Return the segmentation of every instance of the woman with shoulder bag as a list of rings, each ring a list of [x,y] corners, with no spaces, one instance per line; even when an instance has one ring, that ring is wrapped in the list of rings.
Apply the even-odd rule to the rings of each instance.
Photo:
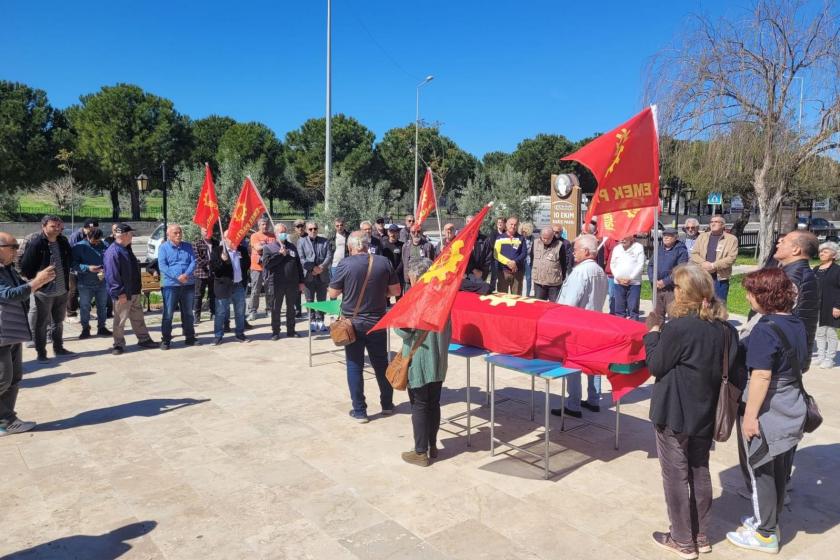
[[[394,329],[403,340],[402,355],[407,356],[413,353],[408,371],[408,390],[412,413],[412,421],[415,445],[413,450],[402,453],[403,461],[420,466],[429,466],[429,458],[436,458],[438,453],[436,441],[441,418],[440,397],[448,366],[448,349],[451,338],[451,324],[448,320],[443,332],[437,332],[406,329]],[[411,260],[408,269],[408,279],[412,285],[431,267],[432,261],[426,258]]]
[[[728,358],[727,371],[735,371],[738,339],[736,330],[726,322],[727,314],[725,306],[715,298],[712,277],[695,264],[681,264],[673,270],[674,300],[668,311],[671,319],[660,327],[661,318],[653,314],[647,319],[651,330],[644,338],[647,366],[655,379],[649,416],[655,428],[657,452],[661,467],[666,504],[670,523],[670,532],[653,532],[654,543],[686,559],[697,558],[698,552],[711,552],[711,545],[708,535],[712,497],[709,457],[714,433],[717,404],[724,367],[724,355]]]
[[[745,450],[741,458],[751,481],[753,515],[742,517],[740,528],[727,534],[727,539],[735,546],[770,553],[778,552],[780,543],[778,527],[779,516],[782,510],[796,446],[802,438],[807,410],[801,379],[800,364],[805,362],[809,352],[804,326],[800,319],[791,314],[797,298],[796,288],[781,269],[765,268],[746,275],[743,280],[746,296],[753,310],[763,315],[743,342],[749,379],[743,398],[745,404],[741,426]]]

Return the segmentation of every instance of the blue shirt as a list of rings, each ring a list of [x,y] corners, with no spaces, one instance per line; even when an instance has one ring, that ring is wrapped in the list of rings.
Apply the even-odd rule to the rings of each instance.
[[[72,247],[72,269],[78,273],[78,280],[79,284],[90,287],[98,287],[102,285],[97,273],[89,270],[89,266],[103,266],[105,252],[107,248],[106,242],[102,241],[97,245],[93,245],[86,239],[79,242]]]
[[[194,272],[196,264],[196,260],[192,245],[187,242],[182,242],[176,246],[172,242],[167,240],[161,244],[158,253],[158,261],[163,287],[179,286],[186,285],[194,285]],[[187,282],[183,284],[177,279],[181,274],[186,274],[188,278]]]

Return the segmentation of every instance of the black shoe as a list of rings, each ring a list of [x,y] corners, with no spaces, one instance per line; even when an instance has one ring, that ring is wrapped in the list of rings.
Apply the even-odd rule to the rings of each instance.
[[[156,348],[158,347],[158,343],[157,343],[151,339],[146,339],[148,340],[139,341],[137,345],[143,348]]]
[[[249,342],[249,339],[243,335],[239,335],[235,336],[236,339],[237,340],[244,343]]]
[[[297,311],[295,317],[298,319],[303,318],[303,313],[301,311]]]
[[[113,355],[119,355],[123,354],[124,350],[123,347],[118,346],[114,346],[116,347],[113,347],[112,352]]]
[[[600,412],[600,406],[598,405],[592,405],[590,404],[586,401],[582,401],[581,404],[582,407],[587,409],[593,412]]]
[[[291,332],[287,332],[287,338],[294,338],[301,337],[302,335],[294,331],[289,331]]]
[[[575,418],[582,418],[582,411],[574,411],[564,407],[562,411],[563,415]],[[551,414],[557,416],[561,416],[561,409],[551,409]]]
[[[38,353],[37,356],[37,361],[40,363],[50,363],[50,360],[45,351],[42,353]]]
[[[188,346],[201,346],[201,342],[195,339],[193,339],[191,340],[185,341],[185,345]]]
[[[75,317],[79,314],[75,311],[68,311],[66,314],[67,317]]]
[[[68,356],[75,355],[75,352],[70,351],[63,347],[58,347],[53,350],[55,356]]]
[[[170,348],[170,343],[162,341],[159,345],[159,348],[162,350],[169,350]]]
[[[280,335],[275,333],[275,334],[272,335],[271,338],[272,341],[276,341],[280,339]]]
[[[230,324],[225,324],[223,331],[226,333],[232,332],[231,331],[231,329]]]
[[[216,337],[212,343],[213,346],[216,346],[221,345],[222,341],[222,337]]]
[[[91,337],[90,327],[83,327],[81,332],[78,338],[81,340],[87,339]]]
[[[244,328],[246,330],[254,329],[256,327],[247,321],[245,321]]]
[[[97,329],[97,335],[100,336],[111,336],[113,335],[112,331],[106,328],[106,327],[102,327]]]

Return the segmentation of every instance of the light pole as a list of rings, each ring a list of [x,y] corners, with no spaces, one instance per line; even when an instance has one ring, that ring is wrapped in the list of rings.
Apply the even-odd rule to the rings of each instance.
[[[420,88],[422,87],[434,79],[434,75],[428,75],[425,79],[416,86],[416,108],[415,131],[415,139],[414,152],[415,156],[414,167],[414,187],[413,210],[415,217],[417,214],[418,192],[418,166],[419,152],[418,148],[419,138],[419,104]]]
[[[162,183],[163,205],[163,217],[164,231],[168,230],[167,229],[167,196],[166,173],[166,163],[164,159],[161,164],[162,176]]]
[[[327,26],[326,49],[326,112],[325,135],[325,191],[324,212],[329,211],[329,199],[332,163],[331,158],[331,0],[327,0]]]

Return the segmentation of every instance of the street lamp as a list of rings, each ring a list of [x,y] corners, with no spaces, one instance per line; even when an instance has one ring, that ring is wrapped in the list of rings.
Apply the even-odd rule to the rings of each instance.
[[[166,173],[166,163],[164,159],[161,164],[162,180],[163,206],[163,218],[164,230],[166,230],[167,224],[167,198]],[[149,186],[149,177],[144,174],[146,173],[142,173],[136,177],[136,183],[139,192],[147,193]]]
[[[414,150],[415,154],[414,171],[414,215],[417,216],[418,190],[418,162],[419,154],[418,150],[419,138],[419,104],[420,88],[422,87],[434,79],[434,75],[428,75],[425,79],[416,86],[416,108],[415,131],[415,141]]]
[[[145,173],[142,173],[136,177],[136,181],[137,187],[139,192],[144,192],[148,189],[148,185],[149,181],[148,176],[145,175]]]

